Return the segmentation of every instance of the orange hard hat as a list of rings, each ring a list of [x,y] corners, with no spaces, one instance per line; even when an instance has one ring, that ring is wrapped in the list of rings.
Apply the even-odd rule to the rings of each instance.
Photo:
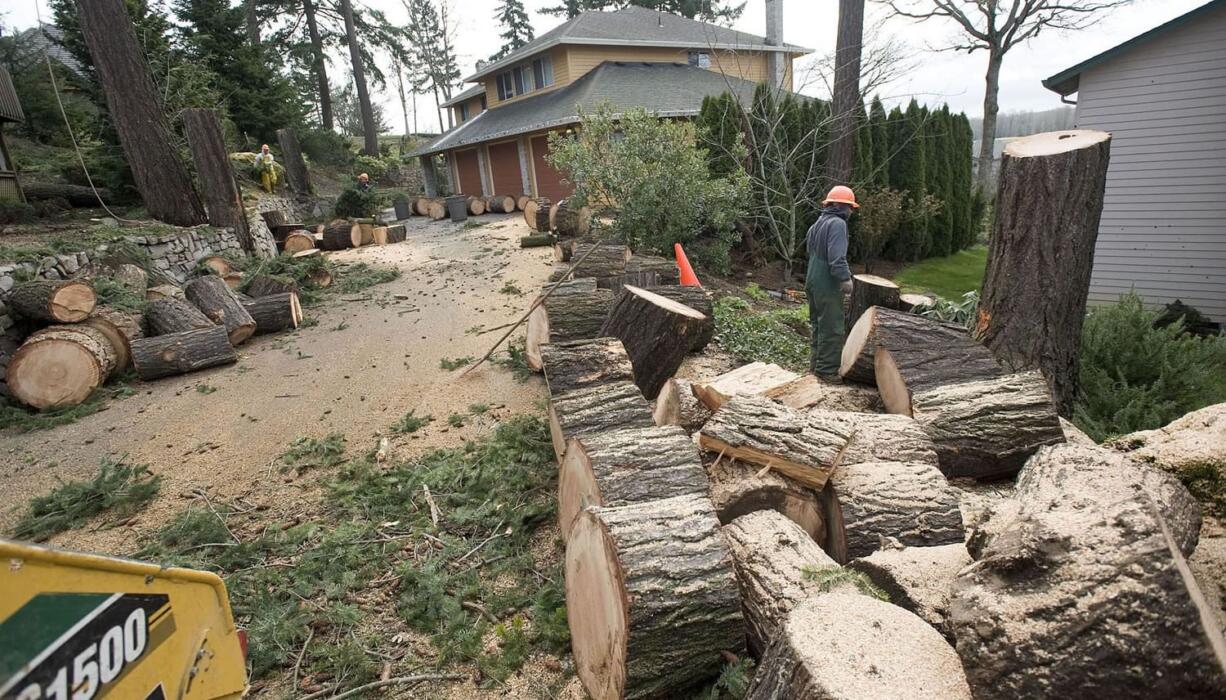
[[[851,188],[843,185],[837,185],[832,188],[825,199],[823,200],[823,204],[836,203],[844,203],[856,208],[860,208],[856,202],[855,195]]]

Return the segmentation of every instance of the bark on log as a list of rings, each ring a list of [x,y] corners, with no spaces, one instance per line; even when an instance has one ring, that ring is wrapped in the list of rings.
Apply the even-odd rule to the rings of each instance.
[[[878,348],[887,348],[902,365],[901,370],[910,383],[903,387],[891,384],[888,399],[884,391],[882,397],[889,411],[901,412],[907,397],[897,394],[905,388],[913,392],[947,383],[1002,374],[997,362],[986,348],[971,338],[961,326],[941,322],[893,309],[873,307],[863,314],[848,334],[841,357],[840,375],[845,379],[866,384],[880,384],[876,375],[875,356]]]
[[[766,391],[762,394],[792,408],[809,411],[819,410],[842,411],[861,413],[876,413],[883,409],[879,395],[875,388],[825,382],[812,375],[805,375],[797,379]]]
[[[934,336],[917,337],[910,346],[884,338],[879,332],[879,345],[874,357],[874,373],[883,404],[888,412],[913,416],[915,395],[950,385],[974,381],[988,381],[999,379],[1004,373],[987,350],[968,338],[965,344],[955,345],[953,341],[940,345],[933,342]],[[922,318],[909,314],[910,318]]]
[[[282,247],[284,252],[288,254],[295,254],[304,251],[311,250],[316,248],[316,243],[315,236],[306,232],[296,232],[287,235]]]
[[[653,427],[649,406],[635,385],[627,380],[578,390],[551,399],[549,410],[549,419],[555,454],[560,463],[565,453],[567,442],[572,438],[586,436],[619,429]]]
[[[167,296],[155,299],[146,306],[145,313],[146,322],[150,336],[158,336],[211,327],[217,325],[195,306],[182,297]]]
[[[142,268],[134,264],[128,263],[122,263],[114,267],[110,273],[112,277],[140,296],[144,297],[148,288],[148,273]]]
[[[1110,153],[1110,134],[1101,131],[1077,130],[1035,135],[1009,143],[1004,150],[999,173],[994,224],[975,334],[1011,371],[1033,368],[1042,370],[1060,415],[1069,417],[1078,391],[1078,360],[1095,247],[1099,228]]]
[[[647,398],[654,399],[664,384],[676,372],[696,337],[702,333],[708,317],[684,305],[640,288],[627,286],[610,309],[600,334],[619,338],[625,346],[633,364],[635,381]]]
[[[570,438],[559,471],[558,494],[559,523],[564,541],[568,537],[576,518],[588,506],[616,507],[685,495],[707,495],[708,482],[697,449],[681,429],[671,426],[614,430]]]
[[[253,319],[256,325],[255,333],[262,334],[298,328],[302,318],[301,308],[297,294],[293,292],[276,294],[263,296],[242,302],[242,306]]]
[[[525,221],[530,229],[539,233],[548,233],[550,230],[548,217],[551,201],[547,198],[536,198],[528,201],[523,209]]]
[[[621,244],[576,243],[573,248],[572,257],[578,259],[586,254],[588,255],[573,269],[573,274],[576,278],[587,277],[603,278],[621,275],[625,272],[626,263],[630,259],[631,253],[629,248]],[[594,246],[596,250],[588,254],[589,250]]]
[[[572,238],[581,238],[587,236],[590,232],[590,224],[592,213],[590,207],[574,207],[564,200],[559,203],[553,216],[552,227],[559,237]]]
[[[539,235],[531,235],[520,237],[520,247],[524,248],[543,247],[555,245],[557,241],[556,237],[551,234],[543,234]]]
[[[93,310],[97,302],[95,292],[88,283],[77,280],[60,281],[44,280],[35,280],[19,283],[12,288],[5,299],[6,303],[20,316],[31,319],[62,323],[73,323],[85,320]]]
[[[386,240],[388,244],[401,243],[407,239],[407,227],[403,224],[395,224],[386,227]]]
[[[940,387],[916,394],[913,400],[913,418],[935,443],[941,471],[949,477],[998,478],[1013,475],[1040,446],[1064,443],[1064,435],[1045,383],[1038,372],[1028,372]]]
[[[817,582],[805,574],[806,570],[818,570],[837,566],[797,523],[772,510],[760,510],[746,514],[726,523],[722,531],[734,561],[750,652],[759,656],[766,650],[793,609],[803,601],[822,592]]]
[[[73,207],[97,207],[99,195],[104,202],[109,204],[114,202],[114,195],[109,188],[101,187],[97,188],[98,195],[95,195],[94,190],[87,186],[64,184],[42,183],[22,183],[22,191],[28,200],[64,199]]]
[[[733,567],[708,498],[690,495],[613,508],[590,508],[576,521],[566,548],[566,598],[576,670],[585,689],[594,700],[674,697],[718,672],[723,660],[720,652],[740,653],[744,643],[744,625]]]
[[[688,380],[672,378],[665,383],[656,399],[653,418],[657,426],[672,425],[679,426],[689,434],[701,428],[710,417],[713,412],[696,398]]]
[[[495,196],[487,197],[487,211],[494,213],[513,213],[516,208],[516,199],[508,195]]]
[[[807,415],[808,420],[826,430],[844,435],[848,441],[840,459],[840,465],[850,465],[865,462],[896,461],[925,463],[935,467],[939,464],[935,444],[917,421],[901,415],[863,413],[843,411],[810,410]]]
[[[253,253],[255,248],[227,147],[222,132],[221,122],[216,112],[210,109],[190,108],[182,110],[180,114],[200,187],[200,194],[210,225],[219,228],[232,228],[243,251]]]
[[[726,373],[707,381],[697,381],[692,384],[694,395],[711,410],[717,410],[736,395],[761,395],[800,379],[800,375],[782,368],[777,365],[758,362],[753,362]]]
[[[225,328],[217,325],[210,328],[192,330],[136,340],[132,344],[132,358],[137,375],[144,380],[182,374],[237,361],[237,355],[230,343]]]
[[[286,172],[286,178],[291,189],[296,193],[305,195],[312,193],[313,189],[308,168],[302,155],[300,144],[294,131],[289,128],[277,129],[276,133],[279,146],[282,152],[282,159]]]
[[[298,291],[298,285],[292,278],[261,273],[253,276],[249,281],[246,292],[250,296],[255,298]]]
[[[714,461],[707,469],[710,485],[710,496],[721,523],[726,525],[736,519],[753,512],[769,510],[779,513],[796,524],[816,542],[821,544],[826,538],[825,521],[815,492],[810,488],[772,471],[763,472],[762,468],[725,457]]]
[[[959,656],[937,631],[910,612],[871,597],[849,592],[837,592],[810,597],[795,607],[763,656],[745,700],[815,699],[848,700],[921,697],[948,700],[968,700],[972,697]]]
[[[289,223],[289,218],[287,213],[283,210],[270,210],[259,213],[261,217],[270,230]]]
[[[150,287],[146,290],[145,297],[147,301],[153,301],[166,298],[183,299],[183,293],[181,288],[172,284],[167,284]]]
[[[848,567],[866,574],[874,584],[888,594],[891,602],[915,614],[935,628],[953,645],[955,639],[949,617],[954,581],[961,570],[973,562],[964,544],[959,542],[938,546],[906,547],[900,549],[880,550],[867,557],[848,562]]]
[[[144,336],[142,315],[138,312],[129,312],[106,306],[100,306],[95,308],[90,317],[83,322],[101,332],[111,345],[115,358],[115,371],[125,370],[131,363],[130,342]]]
[[[185,298],[204,313],[212,322],[225,327],[231,344],[236,347],[250,337],[256,330],[255,320],[247,312],[225,283],[215,277],[201,277],[189,281],[184,287]]]
[[[566,283],[562,285],[531,313],[527,322],[525,355],[528,365],[538,371],[542,369],[541,346],[550,343],[595,338],[604,335],[601,330],[613,303],[613,295],[609,290],[589,289],[587,284]]]
[[[47,327],[30,335],[9,360],[5,376],[8,389],[20,402],[40,410],[78,405],[84,401],[105,382],[116,366],[116,358],[110,342],[103,333],[85,324],[68,326],[60,325]]]
[[[618,381],[633,381],[634,377],[630,359],[621,342],[615,338],[598,338],[587,340],[571,341],[544,345],[541,349],[544,372],[551,397],[563,396],[566,392]]]
[[[673,285],[648,287],[648,291],[673,300],[691,308],[706,316],[706,321],[698,325],[690,346],[690,352],[699,352],[708,345],[714,334],[715,329],[713,307],[713,299],[710,293],[701,287],[693,287]]]
[[[847,442],[845,435],[809,421],[806,416],[763,397],[742,395],[733,398],[716,411],[699,432],[699,446],[708,451],[775,470],[805,485],[819,490],[824,486]]]
[[[901,309],[900,290],[897,284],[885,278],[869,274],[854,275],[853,291],[849,298],[845,320],[846,328],[849,332],[859,318],[870,308],[874,306],[897,310]]]

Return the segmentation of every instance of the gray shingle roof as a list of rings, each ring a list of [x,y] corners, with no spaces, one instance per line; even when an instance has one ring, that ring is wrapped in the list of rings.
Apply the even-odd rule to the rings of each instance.
[[[484,84],[478,84],[455,95],[450,99],[440,104],[439,107],[449,107],[455,105],[485,93],[485,89]]]
[[[484,65],[463,81],[470,82],[511,65],[541,51],[560,44],[659,46],[810,53],[811,49],[788,44],[777,46],[768,45],[763,37],[667,13],[663,13],[637,6],[629,6],[612,12],[588,11],[553,29],[499,60]]]
[[[413,156],[431,154],[464,146],[578,122],[580,109],[590,113],[602,102],[610,103],[616,108],[642,107],[661,116],[692,116],[698,113],[704,97],[730,90],[747,105],[756,86],[754,82],[683,64],[606,61],[564,88],[485,111],[409,154]]]

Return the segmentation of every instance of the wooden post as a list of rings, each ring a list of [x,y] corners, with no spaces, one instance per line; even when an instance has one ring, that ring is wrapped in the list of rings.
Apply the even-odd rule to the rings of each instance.
[[[186,134],[198,175],[209,223],[216,227],[233,227],[244,251],[250,254],[256,252],[221,129],[220,120],[214,110],[193,108],[183,110],[182,117]]]
[[[294,192],[300,194],[310,194],[313,190],[308,169],[305,163],[297,137],[293,130],[288,128],[283,128],[276,131],[289,186]]]

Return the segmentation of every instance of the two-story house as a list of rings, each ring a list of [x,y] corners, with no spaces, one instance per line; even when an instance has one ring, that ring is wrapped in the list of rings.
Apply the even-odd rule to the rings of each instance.
[[[480,66],[465,82],[475,84],[442,105],[451,110],[455,126],[412,154],[420,158],[429,196],[437,193],[433,156],[444,154],[453,189],[462,194],[481,195],[525,193],[557,200],[569,194],[570,186],[547,161],[549,132],[571,130],[578,124],[580,111],[591,111],[605,101],[617,108],[642,107],[662,117],[687,118],[697,115],[704,97],[730,91],[747,103],[757,83],[766,82],[785,90],[792,90],[792,61],[811,50],[782,43],[782,0],[767,0],[767,38],[635,6],[610,12],[586,11],[501,59]]]

